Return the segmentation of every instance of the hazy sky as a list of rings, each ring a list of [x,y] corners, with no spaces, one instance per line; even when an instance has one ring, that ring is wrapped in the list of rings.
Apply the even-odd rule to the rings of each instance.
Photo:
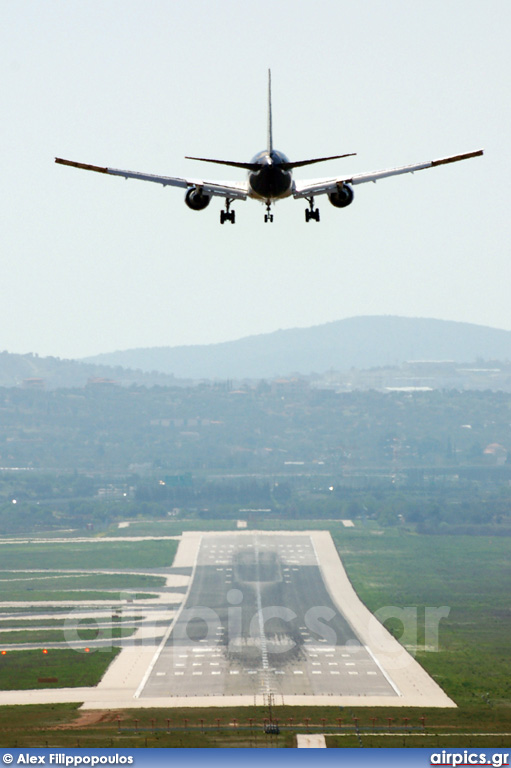
[[[2,259],[0,316],[1,350],[73,357],[136,347],[217,342],[284,328],[313,325],[356,315],[391,314],[460,320],[511,329],[510,266],[511,3],[507,0],[221,0],[2,0],[1,77],[2,81],[1,164]],[[344,210],[334,209],[326,197],[317,199],[322,222],[304,223],[305,201],[286,200],[276,205],[274,224],[264,224],[264,206],[251,200],[235,204],[237,224],[218,224],[222,201],[216,197],[204,212],[189,211],[182,190],[55,166],[54,157],[150,173],[241,180],[245,171],[184,160],[186,154],[246,161],[266,145],[266,69],[272,68],[274,144],[292,159],[356,152],[358,156],[295,171],[296,178],[355,173],[426,160],[485,147],[485,157],[356,187],[354,204]]]

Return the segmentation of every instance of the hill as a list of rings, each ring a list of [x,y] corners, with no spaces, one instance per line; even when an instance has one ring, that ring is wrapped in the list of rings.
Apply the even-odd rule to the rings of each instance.
[[[160,373],[149,373],[138,370],[130,370],[119,367],[113,367],[106,364],[95,364],[63,359],[52,357],[40,357],[35,354],[15,354],[4,351],[0,353],[0,387],[6,387],[25,386],[31,388],[47,388],[51,389],[60,388],[82,387],[91,382],[100,383],[111,382],[122,385],[137,384],[151,386],[156,384],[164,386],[182,384],[171,375]]]
[[[360,369],[400,364],[412,360],[450,360],[458,362],[481,360],[511,360],[511,332],[473,324],[432,319],[385,316],[371,316],[346,319],[308,328],[287,329],[218,344],[189,346],[142,348],[103,354],[84,359],[89,363],[135,368],[144,371],[157,371],[188,379],[220,379],[269,378],[298,373],[305,375],[334,370]]]

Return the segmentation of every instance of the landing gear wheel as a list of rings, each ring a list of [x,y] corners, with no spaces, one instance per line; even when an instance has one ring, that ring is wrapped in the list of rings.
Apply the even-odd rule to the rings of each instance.
[[[223,224],[227,221],[230,221],[233,225],[235,222],[235,211],[226,211],[222,210],[220,213],[220,223]]]
[[[230,207],[232,200],[226,197],[226,206],[225,210],[220,210],[220,223],[223,224],[227,221],[230,221],[233,225],[235,222],[235,211],[230,211]]]
[[[272,222],[273,222],[273,215],[271,212],[271,201],[267,199],[266,206],[266,213],[264,219],[265,223]]]
[[[307,223],[312,219],[319,223],[320,219],[320,213],[318,208],[314,209],[314,198],[310,197],[312,198],[308,198],[309,208],[305,210],[305,219]]]

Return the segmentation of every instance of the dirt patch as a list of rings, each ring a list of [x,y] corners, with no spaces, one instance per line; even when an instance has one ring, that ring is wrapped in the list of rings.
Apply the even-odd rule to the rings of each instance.
[[[70,723],[60,724],[54,728],[57,730],[62,729],[87,728],[89,727],[116,722],[121,715],[122,710],[110,710],[106,711],[96,710],[85,710],[79,712],[77,718]]]

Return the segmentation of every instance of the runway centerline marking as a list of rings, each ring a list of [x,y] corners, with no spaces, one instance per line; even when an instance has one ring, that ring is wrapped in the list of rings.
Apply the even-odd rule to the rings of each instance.
[[[313,546],[279,546],[263,532],[255,532],[249,536],[233,535],[234,545],[210,547],[209,534],[202,536],[196,558],[191,587],[175,630],[169,637],[164,651],[143,694],[144,698],[169,697],[266,697],[270,694],[297,696],[391,696],[395,693],[379,671],[368,680],[367,669],[378,669],[327,589],[320,561]],[[311,606],[329,612],[328,629],[322,629],[322,622],[311,624],[306,615]],[[170,689],[158,673],[166,669],[173,679]],[[360,670],[357,675],[347,676],[350,668]]]
[[[268,670],[269,672],[267,639],[265,633],[263,614],[261,592],[260,575],[259,543],[256,536],[255,543],[255,553],[256,573],[257,579],[255,583],[256,595],[256,600],[258,615],[259,634],[262,662],[264,681],[264,686],[268,695],[271,691]]]

